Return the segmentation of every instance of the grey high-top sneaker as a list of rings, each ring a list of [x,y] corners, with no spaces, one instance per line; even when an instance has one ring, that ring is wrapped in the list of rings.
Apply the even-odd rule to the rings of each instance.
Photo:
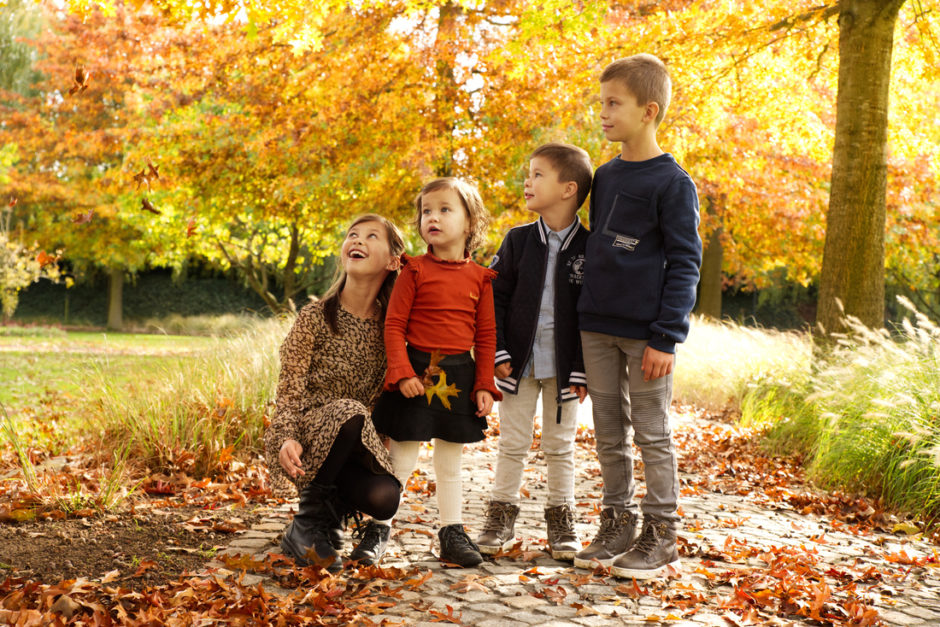
[[[677,550],[677,537],[674,522],[647,516],[643,525],[642,532],[630,550],[617,558],[611,566],[611,575],[623,578],[648,579],[667,575],[671,569],[679,571],[681,564]]]
[[[545,508],[545,517],[547,525],[547,538],[550,551],[553,559],[571,561],[582,548],[580,539],[574,527],[574,517],[571,507],[567,504]]]
[[[490,501],[487,508],[483,530],[475,541],[481,553],[491,555],[496,553],[512,544],[514,537],[514,524],[519,512],[519,507],[506,502]]]
[[[599,563],[604,566],[610,566],[616,557],[631,548],[636,535],[636,524],[639,516],[632,511],[626,510],[617,517],[612,507],[602,510],[600,517],[600,529],[591,544],[576,554],[573,561],[576,568],[594,569]]]

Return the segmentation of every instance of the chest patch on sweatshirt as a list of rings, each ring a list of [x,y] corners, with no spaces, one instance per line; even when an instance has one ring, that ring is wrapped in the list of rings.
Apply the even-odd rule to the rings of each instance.
[[[584,275],[584,265],[585,259],[583,254],[578,254],[578,255],[569,259],[566,264],[568,272],[568,280],[570,284],[579,285],[583,285]]]
[[[634,251],[639,241],[639,239],[623,235],[616,235],[612,246],[622,248],[630,252]]]

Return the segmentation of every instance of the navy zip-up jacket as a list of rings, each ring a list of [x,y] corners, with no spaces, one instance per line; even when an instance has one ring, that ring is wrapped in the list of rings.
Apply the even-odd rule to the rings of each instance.
[[[540,221],[510,229],[490,267],[499,273],[493,281],[493,290],[497,330],[496,365],[509,362],[513,370],[509,378],[496,380],[500,390],[515,394],[518,389],[518,378],[531,356],[536,333],[548,254],[546,234]],[[586,385],[577,314],[577,304],[584,276],[585,247],[589,232],[578,222],[562,243],[556,259],[554,290],[555,294],[554,313],[555,364],[557,385],[556,400],[560,402],[576,399],[577,395],[569,390],[572,385]]]
[[[589,215],[591,233],[586,248],[585,280],[578,306],[580,329],[633,339],[648,339],[650,347],[666,353],[675,353],[675,344],[685,341],[689,328],[689,315],[695,303],[703,243],[698,235],[699,207],[695,185],[687,172],[678,165],[672,155],[666,154],[641,162],[624,161],[617,157],[599,167],[593,179]]]

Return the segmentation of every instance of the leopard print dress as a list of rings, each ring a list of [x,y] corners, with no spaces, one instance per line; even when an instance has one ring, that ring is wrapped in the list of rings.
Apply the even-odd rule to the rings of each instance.
[[[338,335],[333,335],[324,317],[322,302],[313,302],[302,308],[280,349],[281,369],[277,388],[275,413],[265,435],[265,456],[275,491],[283,493],[288,481],[294,484],[298,491],[313,479],[330,450],[342,424],[358,415],[366,416],[362,433],[362,444],[374,456],[373,471],[394,474],[387,450],[375,430],[370,415],[384,380],[386,365],[382,323],[377,320],[362,319],[339,307],[337,313]],[[289,477],[283,470],[278,459],[280,449],[286,439],[294,439],[304,447],[301,457],[305,474],[295,479]]]

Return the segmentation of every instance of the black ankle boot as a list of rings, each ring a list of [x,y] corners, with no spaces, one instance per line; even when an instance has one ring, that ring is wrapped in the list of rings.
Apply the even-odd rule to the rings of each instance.
[[[342,570],[342,562],[333,542],[338,530],[341,543],[341,513],[336,512],[336,487],[310,483],[301,490],[297,514],[285,530],[280,543],[281,549],[301,566],[319,565],[334,573]]]
[[[352,552],[349,557],[350,560],[357,561],[362,565],[371,565],[378,564],[385,553],[390,535],[390,526],[378,523],[372,520],[362,528],[361,538],[359,543]]]

